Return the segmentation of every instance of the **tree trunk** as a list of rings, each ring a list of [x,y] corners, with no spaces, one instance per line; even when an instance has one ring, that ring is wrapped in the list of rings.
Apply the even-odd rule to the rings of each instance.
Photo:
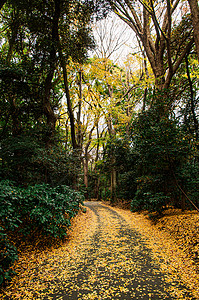
[[[82,98],[82,72],[81,67],[78,73],[79,73],[79,78],[78,82],[79,86],[79,99],[78,104],[77,121],[77,143],[79,148],[81,149],[82,147],[82,136],[81,119],[81,114]]]
[[[65,91],[67,102],[67,106],[69,115],[71,132],[72,145],[74,150],[78,148],[78,146],[76,140],[75,125],[75,121],[72,107],[70,95],[68,84],[68,79],[66,66],[66,62],[62,52],[61,46],[59,41],[59,53],[60,61],[63,72],[64,83]]]
[[[20,149],[16,148],[13,152],[13,162],[14,162],[13,166],[15,170],[16,178],[17,179],[15,179],[18,184],[24,183],[24,177],[26,169],[26,166],[21,161],[21,160],[24,155],[23,151]],[[15,96],[10,96],[14,98],[12,99],[11,100],[11,107],[12,127],[12,133],[14,138],[19,137],[21,137],[20,136],[22,132],[22,125],[19,118],[20,114],[20,108],[17,106]]]
[[[186,55],[185,62],[186,60],[186,65],[187,77],[189,82],[190,92],[191,109],[193,119],[195,134],[196,141],[198,141],[199,136],[199,132],[198,131],[199,127],[196,111],[195,112],[196,106],[194,102],[194,95],[193,86],[190,73],[189,70],[189,65],[188,58]],[[197,147],[199,150],[199,145]]]
[[[6,61],[9,65],[10,64],[13,54],[13,52],[15,44],[16,39],[18,34],[20,23],[19,18],[19,14],[17,10],[16,10],[13,17],[12,22],[10,26],[11,26],[11,37],[9,39],[9,45],[8,52],[6,57]]]
[[[172,6],[169,0],[165,1],[165,8],[159,17],[154,6],[154,1],[149,1],[145,3],[145,1],[140,1],[140,10],[137,9],[137,5],[135,6],[133,0],[125,0],[124,2],[119,0],[109,0],[110,3],[115,12],[123,21],[127,23],[137,36],[142,43],[144,50],[149,61],[155,77],[155,86],[157,90],[162,91],[168,89],[172,79],[184,58],[190,50],[194,41],[191,37],[191,28],[189,33],[191,38],[181,41],[184,45],[184,49],[179,49],[176,59],[172,61],[171,45],[171,32],[175,34],[175,28],[173,27],[172,16],[178,8],[179,1],[172,2]],[[195,3],[194,10],[196,15],[194,19],[198,20],[198,11],[197,0],[189,0],[190,3]],[[197,26],[196,35],[198,34],[199,30]],[[166,70],[165,63],[169,66]],[[142,10],[142,16],[139,14]],[[199,39],[198,35],[196,39]]]
[[[184,211],[185,209],[185,198],[184,194],[181,194],[181,210]]]
[[[191,12],[192,20],[193,27],[194,37],[196,48],[198,60],[199,62],[199,10],[198,1],[196,0],[188,0]]]
[[[50,95],[52,84],[52,80],[54,72],[54,69],[53,66],[47,77],[45,81],[45,90],[44,94],[43,105],[44,113],[47,119],[47,138],[46,145],[48,146],[52,144],[55,131],[55,129],[57,118],[52,108],[50,101]]]
[[[84,184],[86,188],[86,191],[85,198],[88,199],[88,155],[86,156],[85,157],[83,161],[84,178]]]
[[[116,172],[115,167],[112,167],[111,174],[111,202],[112,204],[115,203],[116,199],[116,189],[117,185],[116,176]]]
[[[51,91],[52,87],[52,82],[54,74],[56,67],[57,58],[56,57],[56,51],[58,39],[58,31],[60,12],[60,0],[55,0],[54,2],[55,6],[54,17],[53,15],[52,25],[51,42],[50,40],[51,46],[49,64],[49,71],[45,81],[45,89],[44,93],[43,104],[44,114],[46,115],[47,121],[47,127],[48,131],[47,136],[47,146],[48,146],[53,143],[53,140],[57,118],[55,114],[51,105],[50,98]]]
[[[88,189],[88,163],[89,161],[88,152],[89,154],[88,150],[89,146],[90,146],[91,142],[92,133],[95,127],[96,126],[93,126],[89,134],[89,139],[85,147],[85,153],[83,162],[84,174],[84,183],[86,187],[87,191]],[[86,194],[86,198],[88,198],[88,191]]]
[[[85,157],[84,161],[83,165],[84,163],[84,183],[87,189],[88,187],[88,157]]]

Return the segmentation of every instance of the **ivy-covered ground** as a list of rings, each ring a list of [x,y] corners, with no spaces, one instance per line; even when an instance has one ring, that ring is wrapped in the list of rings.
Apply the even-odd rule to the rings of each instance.
[[[178,243],[169,229],[173,230],[181,215],[166,216],[156,224],[142,214],[133,213],[129,211],[100,204],[96,202],[87,202],[87,213],[80,212],[73,220],[72,229],[68,235],[68,239],[57,246],[53,245],[47,249],[36,248],[21,252],[15,266],[17,274],[12,281],[0,294],[0,299],[111,299],[198,299],[199,277],[197,271],[197,261],[190,256],[190,251],[186,250],[188,244],[181,245],[181,239]],[[185,214],[195,221],[197,227],[198,215],[191,213]],[[187,226],[181,221],[183,228],[192,228]],[[187,236],[191,229],[187,229]],[[190,223],[187,217],[187,224]]]

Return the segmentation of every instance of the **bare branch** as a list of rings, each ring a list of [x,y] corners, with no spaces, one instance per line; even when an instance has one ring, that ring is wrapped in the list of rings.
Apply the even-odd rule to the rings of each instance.
[[[171,50],[170,46],[171,32],[171,24],[172,20],[171,15],[171,11],[170,0],[167,0],[167,10],[168,26],[168,34],[166,39],[167,49],[167,55],[168,61],[169,71],[172,77],[173,73],[173,67],[171,59]]]
[[[164,88],[168,88],[169,85],[171,81],[173,74],[175,74],[175,73],[179,67],[182,61],[187,54],[188,53],[189,53],[192,47],[194,42],[194,38],[192,38],[188,44],[186,46],[184,50],[179,57],[176,62],[174,66],[173,65],[173,70],[172,74],[170,70],[169,70],[167,75],[166,78],[164,86]]]

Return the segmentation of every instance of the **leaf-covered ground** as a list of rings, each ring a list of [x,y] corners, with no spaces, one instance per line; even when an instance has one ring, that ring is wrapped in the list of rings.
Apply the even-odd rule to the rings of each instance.
[[[166,211],[164,217],[155,222],[155,223],[143,214],[131,213],[130,211],[117,208],[112,208],[125,217],[125,219],[131,227],[137,230],[145,240],[147,246],[151,249],[153,257],[160,265],[161,269],[166,271],[169,282],[173,278],[179,279],[186,287],[192,291],[192,295],[187,298],[189,299],[199,299],[199,266],[198,262],[199,246],[199,216],[197,212],[187,211],[183,213],[179,210],[170,210]],[[177,296],[172,299],[187,299],[186,297],[182,296],[181,292],[177,291],[174,286]]]
[[[34,251],[21,253],[19,260],[16,265],[17,273],[9,286],[0,293],[0,299],[74,299],[146,299],[199,299],[199,280],[196,263],[191,258],[178,244],[174,238],[165,230],[160,230],[158,226],[165,226],[166,222],[156,225],[141,214],[133,213],[127,210],[114,208],[94,202],[85,203],[89,208],[85,214],[81,214],[73,220],[73,230],[68,240],[57,247],[42,251],[38,249]],[[166,225],[173,227],[171,220],[171,225]]]
[[[194,211],[185,211],[183,212],[179,209],[170,209],[164,212],[164,216],[158,220],[157,224],[157,228],[169,233],[177,242],[180,248],[189,256],[193,259],[198,266],[199,260],[199,216],[198,212]]]

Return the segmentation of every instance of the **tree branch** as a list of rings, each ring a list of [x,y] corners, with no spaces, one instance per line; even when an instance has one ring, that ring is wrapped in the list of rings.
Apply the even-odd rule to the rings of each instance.
[[[171,81],[173,74],[175,74],[186,54],[190,52],[191,49],[194,42],[194,38],[191,38],[191,39],[187,45],[186,46],[184,50],[179,57],[176,62],[174,66],[173,65],[173,70],[172,74],[169,69],[165,82],[164,87],[165,88],[167,89]]]

